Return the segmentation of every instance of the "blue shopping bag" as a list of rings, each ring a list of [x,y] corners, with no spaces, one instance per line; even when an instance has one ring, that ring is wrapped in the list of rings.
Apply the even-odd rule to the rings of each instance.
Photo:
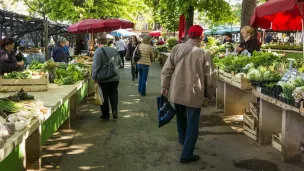
[[[167,97],[166,97],[162,95],[162,96],[157,97],[158,116],[158,118],[159,123],[158,124],[159,128],[165,125],[171,121],[176,113],[175,109],[172,106],[169,102]]]

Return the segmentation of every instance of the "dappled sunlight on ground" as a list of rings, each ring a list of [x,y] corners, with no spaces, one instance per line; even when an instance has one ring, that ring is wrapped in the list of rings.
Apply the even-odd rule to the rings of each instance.
[[[83,166],[79,167],[80,170],[84,170],[85,171],[93,169],[95,170],[99,168],[105,168],[105,166]]]
[[[80,145],[74,145],[69,147],[69,149],[72,149],[66,154],[78,154],[83,153],[90,147],[94,145],[92,144],[82,144]]]

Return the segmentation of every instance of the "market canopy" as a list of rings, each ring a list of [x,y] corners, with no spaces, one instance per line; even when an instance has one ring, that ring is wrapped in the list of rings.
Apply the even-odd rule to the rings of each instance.
[[[204,35],[223,35],[228,32],[232,33],[236,33],[240,32],[240,27],[238,26],[219,26],[212,29],[209,29],[204,31]]]
[[[127,29],[132,28],[134,27],[134,23],[127,20],[119,19],[106,19],[108,20],[103,20],[103,21],[92,25],[92,28],[95,29],[103,28],[106,31],[111,31],[119,29]]]
[[[121,37],[121,36],[124,37],[131,37],[132,35],[136,35],[136,34],[127,30],[123,29],[118,29],[120,30],[116,30],[112,32],[111,31],[111,35]]]
[[[252,27],[259,27],[265,29],[282,30],[280,31],[289,30],[301,30],[302,28],[303,9],[304,7],[303,0],[270,0],[265,3],[255,8],[254,14],[252,15],[250,23]]]
[[[134,23],[131,22],[126,20],[118,19],[110,19],[106,20],[98,19],[87,19],[78,22],[72,25],[68,28],[68,32],[78,33],[89,32],[109,32],[118,29],[122,29],[132,28],[134,27]]]
[[[85,19],[87,20],[83,20],[76,23],[68,27],[68,32],[74,33],[89,32],[99,32],[103,31],[103,28],[94,28],[93,30],[93,24],[95,24],[103,22],[103,20],[99,19]]]

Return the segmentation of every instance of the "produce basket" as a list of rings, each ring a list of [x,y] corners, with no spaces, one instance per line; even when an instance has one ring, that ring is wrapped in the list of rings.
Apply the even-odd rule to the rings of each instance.
[[[24,79],[2,79],[4,78],[0,77],[0,91],[3,92],[14,92],[19,90],[22,89],[25,91],[30,92],[34,92],[47,91],[48,89],[48,74],[46,73],[43,75],[41,75],[36,78]]]

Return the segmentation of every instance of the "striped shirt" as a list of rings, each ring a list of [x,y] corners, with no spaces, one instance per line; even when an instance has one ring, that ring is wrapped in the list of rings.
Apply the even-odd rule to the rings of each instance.
[[[153,59],[153,53],[152,46],[148,44],[140,44],[139,47],[140,56],[140,60],[136,63],[138,64],[142,64],[146,65],[151,66],[151,59]]]

